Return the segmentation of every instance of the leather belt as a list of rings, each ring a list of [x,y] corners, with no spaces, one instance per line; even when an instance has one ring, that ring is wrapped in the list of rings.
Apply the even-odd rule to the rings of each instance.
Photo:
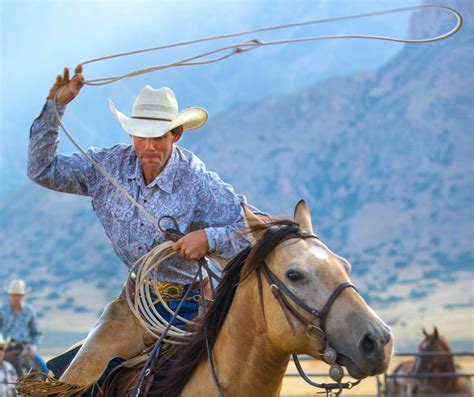
[[[156,282],[150,281],[150,288],[151,292],[156,294],[156,288],[164,300],[180,300],[189,287],[189,284],[185,285],[172,282],[164,282],[156,281]],[[134,300],[135,294],[135,282],[130,278],[128,278],[127,281],[122,290],[119,297],[124,299],[126,296],[125,289],[128,289],[130,295]],[[195,290],[200,288],[199,282],[196,282],[191,285],[191,290]],[[205,286],[209,281],[207,277],[204,281]],[[196,300],[192,296],[187,299],[192,300]]]

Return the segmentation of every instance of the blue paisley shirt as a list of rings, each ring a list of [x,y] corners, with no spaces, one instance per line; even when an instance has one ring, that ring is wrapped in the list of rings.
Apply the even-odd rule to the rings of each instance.
[[[249,241],[243,237],[235,238],[236,232],[246,226],[240,204],[246,201],[245,197],[235,193],[232,186],[222,181],[216,173],[207,171],[204,163],[191,152],[175,145],[170,158],[164,169],[149,185],[145,184],[140,163],[131,144],[118,144],[109,148],[91,148],[86,152],[127,190],[130,195],[157,219],[164,215],[171,215],[176,219],[182,232],[204,229],[207,235],[210,251],[224,258],[231,258],[248,245]],[[58,191],[82,195],[91,196],[92,206],[117,254],[129,268],[141,257],[165,239],[163,233],[152,223],[111,184],[96,169],[81,153],[66,155],[58,153],[59,137],[59,126],[51,100],[47,100],[41,114],[31,126],[28,159],[28,176],[35,182],[45,187]],[[197,263],[178,257],[173,257],[162,264],[158,275],[161,280],[189,284],[197,270]],[[60,116],[64,114],[65,106],[58,105]],[[255,212],[260,213],[257,209],[251,207]]]
[[[0,313],[0,333],[2,333],[4,339],[14,339],[27,342],[29,344],[38,346],[41,333],[38,324],[35,313],[31,306],[25,303],[22,303],[22,311],[17,315],[13,310],[10,303],[6,302],[3,306]]]

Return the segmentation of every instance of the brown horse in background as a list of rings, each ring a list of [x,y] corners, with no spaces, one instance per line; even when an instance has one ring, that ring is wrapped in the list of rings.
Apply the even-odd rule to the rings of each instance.
[[[428,354],[437,352],[450,354],[451,350],[445,337],[439,334],[438,330],[435,326],[434,331],[431,335],[423,329],[424,338],[419,346],[419,351],[420,355],[413,359],[402,362],[393,371],[392,375],[396,375],[441,374],[453,374],[453,376],[432,377],[400,378],[391,378],[386,387],[386,396],[404,396],[408,397],[417,396],[441,396],[445,397],[450,395],[472,397],[472,386],[468,377],[464,377],[456,376],[457,367],[455,364],[453,355],[447,354]]]

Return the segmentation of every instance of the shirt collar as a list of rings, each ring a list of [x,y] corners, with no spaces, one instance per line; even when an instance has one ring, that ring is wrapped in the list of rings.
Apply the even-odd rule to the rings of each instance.
[[[130,171],[128,177],[130,179],[135,179],[144,186],[148,188],[154,188],[152,187],[157,186],[162,190],[170,194],[172,191],[175,176],[179,166],[179,155],[177,149],[175,145],[173,145],[172,153],[165,167],[161,172],[149,185],[145,185],[141,165],[138,158],[134,152],[132,156],[130,167]]]

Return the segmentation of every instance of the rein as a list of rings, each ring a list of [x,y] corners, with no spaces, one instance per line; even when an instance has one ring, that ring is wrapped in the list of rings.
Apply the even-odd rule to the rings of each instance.
[[[344,373],[342,367],[336,363],[338,353],[330,347],[326,329],[326,319],[333,304],[342,292],[348,288],[356,288],[351,282],[341,283],[331,294],[321,310],[311,307],[289,289],[270,269],[264,261],[261,267],[264,276],[268,283],[273,295],[277,300],[294,335],[296,334],[296,330],[291,320],[291,316],[304,325],[308,336],[315,339],[319,339],[324,347],[320,349],[320,358],[330,365],[329,375],[336,383],[317,383],[311,380],[305,373],[297,356],[293,354],[293,359],[300,375],[306,382],[312,386],[324,389],[327,395],[334,390],[339,390],[334,394],[339,395],[343,389],[350,389],[361,381],[341,383]],[[211,278],[216,277],[209,267],[205,258],[198,261],[198,270],[167,325],[160,335],[156,335],[158,339],[153,348],[137,379],[131,396],[138,397],[142,391],[142,385],[147,377],[152,374],[151,368],[155,366],[159,356],[161,345],[165,341],[175,319],[180,318],[178,314],[181,308],[190,292],[192,285],[199,279],[202,307],[205,314],[207,310],[204,288],[203,268]],[[179,228],[177,221],[171,216],[166,215],[159,219],[158,224],[168,241],[176,241],[185,235]],[[212,378],[219,396],[224,397],[217,375],[211,347],[206,337],[206,350]],[[143,295],[143,282],[137,282],[135,297]],[[173,227],[164,229],[161,225],[164,220],[172,221]],[[311,320],[306,319],[293,305],[311,315]],[[149,384],[153,381],[153,377],[145,382],[144,390],[145,394]],[[129,278],[134,273],[134,269],[138,264],[139,270],[143,267],[139,261],[130,272]],[[317,237],[311,234],[303,233],[304,238]],[[131,304],[132,299],[127,289],[127,301]],[[136,316],[140,316],[140,311],[132,310]],[[150,276],[149,270],[143,274]],[[136,279],[143,280],[143,276]],[[154,321],[151,317],[147,321]],[[137,284],[141,284],[141,290]],[[318,326],[314,322],[318,320]]]
[[[151,373],[151,368],[155,366],[159,356],[162,343],[166,341],[170,343],[166,338],[171,329],[174,322],[178,318],[183,321],[190,322],[178,316],[180,310],[190,293],[193,285],[199,279],[200,299],[204,313],[207,311],[203,270],[204,269],[210,277],[210,283],[212,291],[214,291],[212,279],[219,281],[219,277],[211,270],[205,257],[197,261],[198,265],[198,270],[169,321],[160,335],[152,332],[158,339],[155,344],[136,381],[131,396],[137,397],[140,395],[143,382]],[[178,224],[175,218],[166,214],[158,220],[158,226],[163,233],[168,241],[177,241],[186,234],[181,232]],[[206,342],[207,354],[210,365],[212,377],[220,397],[224,397],[216,374],[214,362],[209,342],[206,337]],[[139,312],[132,309],[132,299],[127,288],[127,300],[133,312],[139,319],[143,323]],[[174,227],[165,229],[162,225],[163,220],[170,220]],[[140,286],[137,282],[136,289],[137,292],[147,288],[143,282]],[[129,273],[129,279],[134,273],[134,269],[142,263],[140,259]],[[153,317],[147,317],[147,321],[153,323]],[[146,290],[147,297],[151,300],[148,290]],[[148,279],[150,271],[144,273]],[[139,293],[135,293],[135,299],[138,299]],[[168,305],[159,297],[165,307]],[[145,395],[148,383],[148,381],[145,385]],[[152,277],[156,280],[156,272]],[[155,309],[153,312],[159,316]],[[159,291],[155,292],[159,295]],[[144,328],[149,330],[149,327]]]

